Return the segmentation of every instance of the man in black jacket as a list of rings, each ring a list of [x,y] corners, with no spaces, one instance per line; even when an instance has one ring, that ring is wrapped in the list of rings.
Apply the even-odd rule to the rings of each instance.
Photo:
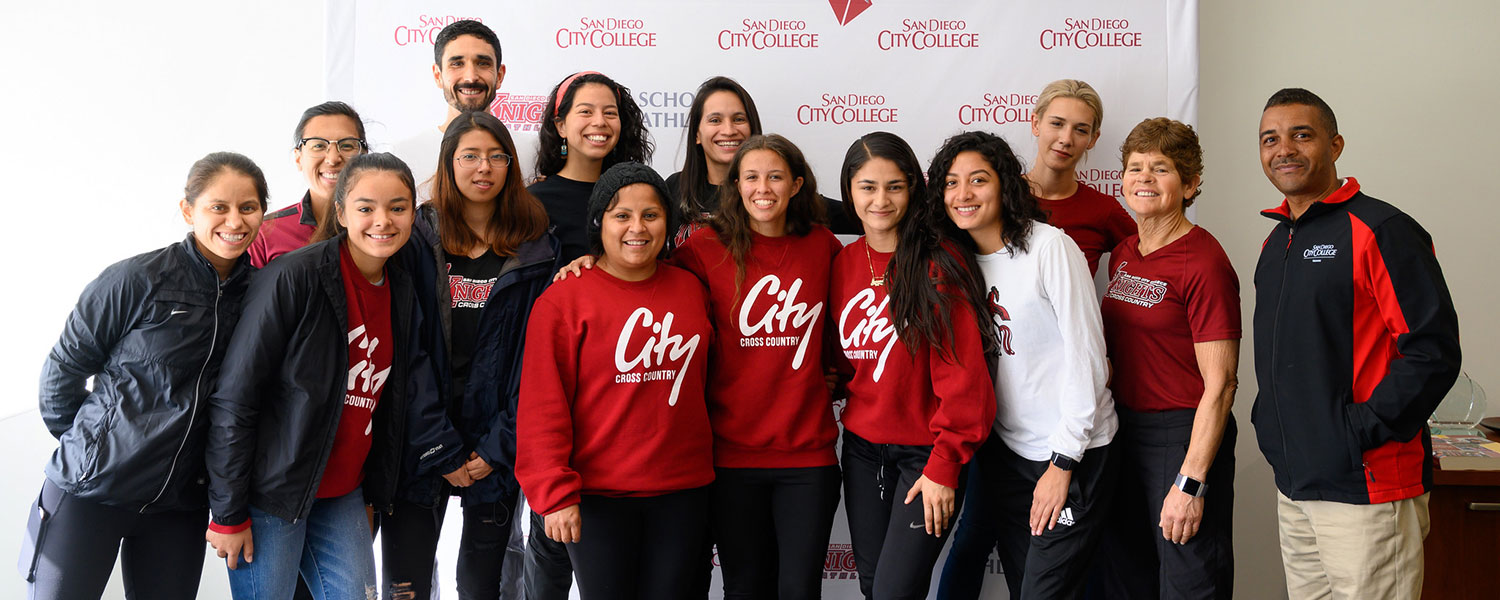
[[[1339,178],[1334,165],[1344,146],[1332,111],[1322,99],[1305,89],[1281,89],[1268,100],[1259,126],[1260,161],[1269,180],[1287,199],[1262,214],[1278,222],[1263,246],[1254,276],[1257,294],[1254,318],[1255,365],[1259,391],[1252,414],[1259,444],[1275,474],[1282,555],[1290,597],[1413,598],[1420,596],[1423,566],[1422,544],[1427,532],[1430,440],[1424,423],[1456,378],[1460,363],[1457,317],[1428,233],[1410,217],[1389,204],[1362,194],[1355,178]]]

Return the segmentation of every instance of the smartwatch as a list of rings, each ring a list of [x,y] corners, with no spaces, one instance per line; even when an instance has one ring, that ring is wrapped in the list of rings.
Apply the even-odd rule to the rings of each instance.
[[[1207,486],[1204,482],[1194,479],[1183,474],[1179,473],[1174,483],[1175,487],[1191,497],[1201,497],[1205,495]]]
[[[1078,462],[1071,458],[1056,452],[1053,452],[1050,459],[1051,464],[1064,471],[1072,471]]]

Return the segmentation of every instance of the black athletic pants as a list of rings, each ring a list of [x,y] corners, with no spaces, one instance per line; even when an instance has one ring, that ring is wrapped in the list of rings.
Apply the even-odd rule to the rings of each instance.
[[[429,508],[399,500],[390,514],[381,515],[382,574],[386,600],[426,600],[431,597],[434,577],[434,559],[449,497],[443,496],[435,507]],[[472,505],[463,507],[463,526],[456,563],[457,589],[460,600],[497,600],[501,593],[502,575],[512,511],[504,502]]]
[[[1196,411],[1191,409],[1141,414],[1117,406],[1121,425],[1112,446],[1120,455],[1120,477],[1096,562],[1095,580],[1091,584],[1091,595],[1103,598],[1223,599],[1233,597],[1233,549],[1232,545],[1234,457],[1237,427],[1232,414],[1227,421],[1219,451],[1209,469],[1202,518],[1198,532],[1181,546],[1164,539],[1159,523],[1164,499],[1174,482],[1187,452]]]
[[[548,538],[545,532],[544,517],[535,511],[530,511],[530,532],[527,540],[525,554],[524,584],[526,600],[568,600],[573,578],[573,565],[565,545]]]
[[[192,599],[197,596],[204,560],[208,509],[143,514],[82,499],[64,492],[49,480],[44,480],[37,502],[32,505],[27,538],[23,543],[20,567],[30,583],[29,597],[37,600],[98,598],[103,594],[118,556],[127,599]]]
[[[921,476],[933,447],[874,444],[846,430],[843,437],[842,457],[846,516],[849,524],[853,550],[861,591],[866,599],[921,599],[927,596],[933,567],[951,530],[945,531],[941,539],[927,533],[921,496],[908,505],[904,503],[907,493]],[[956,495],[956,508],[963,505],[965,477],[962,473]]]
[[[1031,461],[1012,452],[999,437],[993,436],[980,448],[972,474],[979,502],[970,502],[959,523],[940,587],[939,598],[977,598],[983,579],[989,548],[980,543],[994,538],[1011,598],[1019,600],[1073,598],[1081,594],[1089,566],[1112,502],[1119,459],[1110,444],[1087,450],[1072,472],[1064,510],[1055,526],[1037,537],[1030,534],[1029,517],[1036,483],[1049,466],[1049,461]],[[961,538],[967,539],[963,548],[958,545]]]
[[[702,550],[708,529],[708,492],[706,487],[647,497],[613,497],[583,495],[580,504],[580,542],[565,544],[576,572],[581,596],[590,600],[688,600],[696,591],[697,572],[701,569]]]
[[[712,501],[711,519],[724,581],[724,599],[795,599],[820,598],[823,572],[828,550],[828,541],[839,499],[841,476],[837,465],[823,467],[775,469],[745,468],[716,468],[716,481],[710,486]]]

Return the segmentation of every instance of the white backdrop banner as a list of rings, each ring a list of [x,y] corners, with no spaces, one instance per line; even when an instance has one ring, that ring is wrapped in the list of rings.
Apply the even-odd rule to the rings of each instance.
[[[698,84],[719,74],[735,78],[753,94],[766,131],[783,134],[801,147],[814,168],[823,194],[838,197],[837,174],[846,148],[863,133],[882,129],[903,136],[924,160],[951,134],[978,128],[1002,135],[1027,164],[1037,153],[1029,125],[1036,96],[1047,82],[1064,77],[1086,80],[1100,92],[1106,106],[1100,141],[1079,168],[1080,179],[1109,194],[1120,196],[1118,148],[1126,133],[1142,119],[1163,115],[1192,124],[1196,121],[1198,72],[1196,0],[1076,0],[1069,2],[976,2],[972,0],[820,0],[733,2],[717,0],[533,1],[328,0],[325,61],[328,98],[349,101],[364,117],[374,149],[395,152],[410,163],[420,180],[433,173],[445,103],[432,75],[433,40],[442,27],[460,18],[483,21],[498,33],[507,72],[491,109],[514,133],[526,175],[533,170],[538,122],[549,90],[567,75],[582,70],[602,71],[627,87],[645,114],[657,147],[653,164],[664,176],[679,170],[687,142],[687,114]],[[823,593],[829,599],[859,598],[847,528],[841,513],[831,537]],[[986,598],[1006,597],[998,563],[992,560]]]

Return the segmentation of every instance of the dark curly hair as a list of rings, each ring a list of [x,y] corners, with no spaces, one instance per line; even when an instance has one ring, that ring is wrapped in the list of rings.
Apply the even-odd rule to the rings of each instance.
[[[557,121],[571,110],[576,92],[586,84],[599,84],[608,87],[616,96],[620,127],[616,144],[606,157],[601,167],[601,172],[620,162],[631,161],[649,164],[654,151],[654,144],[651,139],[641,110],[632,97],[628,89],[603,74],[595,73],[573,74],[559,82],[549,95],[540,122],[539,149],[536,161],[536,175],[553,176],[566,165],[566,157],[560,152],[566,142],[558,132]],[[568,83],[567,89],[559,89],[563,83]]]
[[[841,171],[841,188],[844,209],[852,219],[858,220],[853,208],[852,181],[858,171],[876,157],[893,162],[907,179],[909,196],[906,213],[897,225],[898,243],[895,253],[884,274],[889,286],[891,319],[904,346],[910,350],[925,342],[946,359],[957,360],[953,354],[954,338],[951,327],[953,307],[966,302],[977,319],[986,354],[998,354],[999,344],[995,328],[987,325],[988,308],[977,273],[978,267],[972,252],[955,252],[950,240],[968,237],[947,219],[941,199],[928,195],[920,164],[910,146],[900,137],[888,132],[874,132],[861,137],[849,147]]]
[[[929,195],[935,210],[943,210],[943,220],[953,224],[947,217],[945,205],[945,182],[950,168],[958,154],[971,151],[979,154],[997,174],[1001,204],[1000,218],[1003,230],[1002,239],[1005,246],[1015,252],[1027,252],[1032,222],[1046,222],[1047,216],[1033,195],[1024,176],[1025,168],[1005,141],[996,135],[980,131],[971,131],[958,134],[945,140],[931,162],[928,172],[928,181],[937,183],[929,187]],[[970,235],[956,236],[955,242],[972,252],[977,252],[977,246]]]

